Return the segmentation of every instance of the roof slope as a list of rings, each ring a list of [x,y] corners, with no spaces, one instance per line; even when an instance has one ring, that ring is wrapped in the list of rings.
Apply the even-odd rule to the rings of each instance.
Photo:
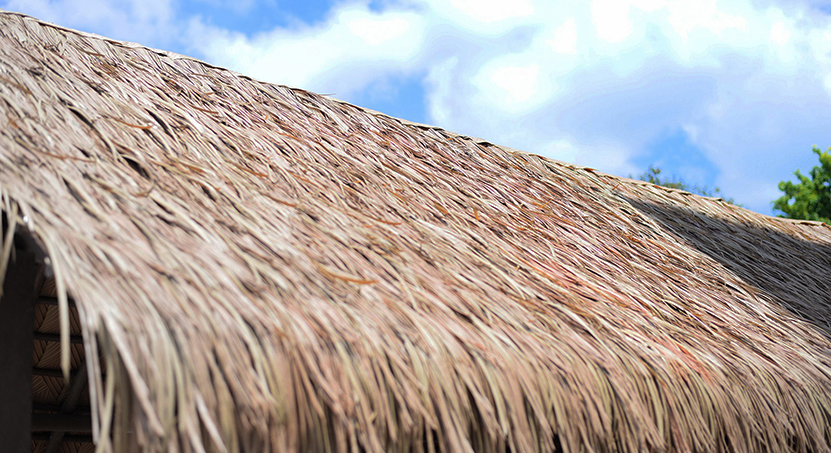
[[[581,451],[828,451],[831,434],[831,282],[831,228],[766,217],[723,202],[603,174],[430,127],[409,123],[301,90],[266,84],[188,58],[62,29],[15,13],[0,15],[0,189],[4,211],[39,238],[48,251],[60,289],[75,297],[89,353],[105,355],[111,371],[93,375],[94,425],[123,452],[130,436],[146,451],[320,451],[331,448],[341,451]]]

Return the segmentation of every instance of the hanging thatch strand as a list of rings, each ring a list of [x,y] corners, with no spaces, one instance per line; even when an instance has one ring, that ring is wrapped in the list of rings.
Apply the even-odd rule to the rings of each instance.
[[[423,125],[405,122],[305,91],[262,83],[189,58],[59,28],[19,14],[0,14],[0,184],[3,212],[30,230],[47,249],[59,282],[74,298],[81,317],[88,357],[105,356],[109,369],[91,374],[95,435],[103,451],[576,451],[829,451],[831,423],[831,228],[814,223],[772,219],[726,203],[561,163]]]

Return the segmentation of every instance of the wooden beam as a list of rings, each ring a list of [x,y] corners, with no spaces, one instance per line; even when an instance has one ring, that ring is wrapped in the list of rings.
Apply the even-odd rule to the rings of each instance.
[[[41,431],[52,432],[50,439],[59,431],[60,437],[56,446],[60,447],[60,442],[66,431],[86,433],[91,433],[91,418],[89,415],[67,414],[32,414],[32,422],[31,431]]]
[[[65,435],[63,441],[69,443],[93,443],[92,435]],[[32,434],[32,440],[37,441],[48,441],[51,435],[49,432],[36,432]]]
[[[54,306],[58,306],[58,298],[50,296],[39,296],[37,300],[37,304],[42,305]],[[68,307],[74,307],[75,303],[73,299],[68,299]]]
[[[61,369],[43,368],[33,368],[32,372],[34,376],[38,376],[51,377],[63,379],[64,377],[63,373]],[[101,375],[103,379],[106,377],[106,373],[102,373]]]
[[[55,342],[60,343],[61,339],[60,334],[55,334],[39,332],[33,332],[33,340],[36,340],[48,342]],[[83,337],[79,335],[70,335],[70,343],[75,344],[83,344]]]
[[[74,414],[79,404],[82,392],[87,385],[88,378],[86,362],[82,362],[77,373],[72,377],[70,387],[62,404],[61,413],[66,417],[82,418],[88,430],[73,429],[69,426],[54,429],[44,450],[44,453],[57,453],[60,449],[63,440],[67,431],[74,431],[91,432],[91,415],[87,415],[81,416]]]
[[[40,376],[58,378],[63,379],[64,377],[62,370],[58,369],[34,368],[33,368],[31,373],[35,376]]]
[[[0,444],[5,451],[31,451],[32,375],[34,306],[42,284],[42,274],[35,251],[21,247],[13,250],[3,283],[3,294],[0,298],[0,402]]]
[[[48,413],[60,413],[62,405],[38,403],[33,402],[33,412]],[[88,405],[80,405],[76,407],[74,414],[80,414],[87,415],[91,414],[91,407]]]

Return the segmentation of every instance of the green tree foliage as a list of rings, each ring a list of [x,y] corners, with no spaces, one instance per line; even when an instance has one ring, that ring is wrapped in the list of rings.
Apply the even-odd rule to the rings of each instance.
[[[819,156],[820,166],[815,166],[810,172],[810,178],[804,175],[798,170],[794,174],[799,181],[795,183],[791,181],[781,181],[777,187],[785,194],[773,202],[773,208],[784,213],[779,216],[797,219],[820,221],[831,224],[831,148],[824,152],[815,146],[812,151]]]
[[[709,197],[721,198],[731,204],[735,204],[735,200],[731,198],[724,198],[722,194],[721,189],[717,187],[710,189],[707,186],[689,185],[679,178],[673,176],[669,178],[661,177],[662,170],[652,165],[650,165],[647,171],[642,174],[637,176],[637,179],[665,187],[683,190],[696,194]]]

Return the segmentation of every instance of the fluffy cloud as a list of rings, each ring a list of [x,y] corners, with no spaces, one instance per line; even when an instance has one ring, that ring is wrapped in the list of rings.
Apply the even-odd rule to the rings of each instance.
[[[446,25],[460,33],[469,33],[480,36],[499,36],[524,23],[537,12],[532,0],[515,0],[511,1],[497,0],[416,0],[407,4],[419,9],[432,26],[439,26]]]
[[[103,35],[115,39],[138,42],[144,45],[156,47],[166,47],[177,43],[180,37],[173,22],[175,13],[172,0],[114,0],[110,1],[90,0],[8,0],[0,3],[3,9],[22,12],[63,26]]]
[[[298,28],[279,28],[250,37],[241,32],[226,30],[206,24],[198,17],[191,20],[187,31],[194,51],[205,56],[214,64],[231,68],[258,79],[346,97],[386,77],[408,75],[422,65],[421,52],[424,47],[425,25],[423,17],[411,11],[398,11],[383,13],[373,12],[366,5],[348,4],[331,11],[327,21],[319,25],[311,26],[302,25]]]

